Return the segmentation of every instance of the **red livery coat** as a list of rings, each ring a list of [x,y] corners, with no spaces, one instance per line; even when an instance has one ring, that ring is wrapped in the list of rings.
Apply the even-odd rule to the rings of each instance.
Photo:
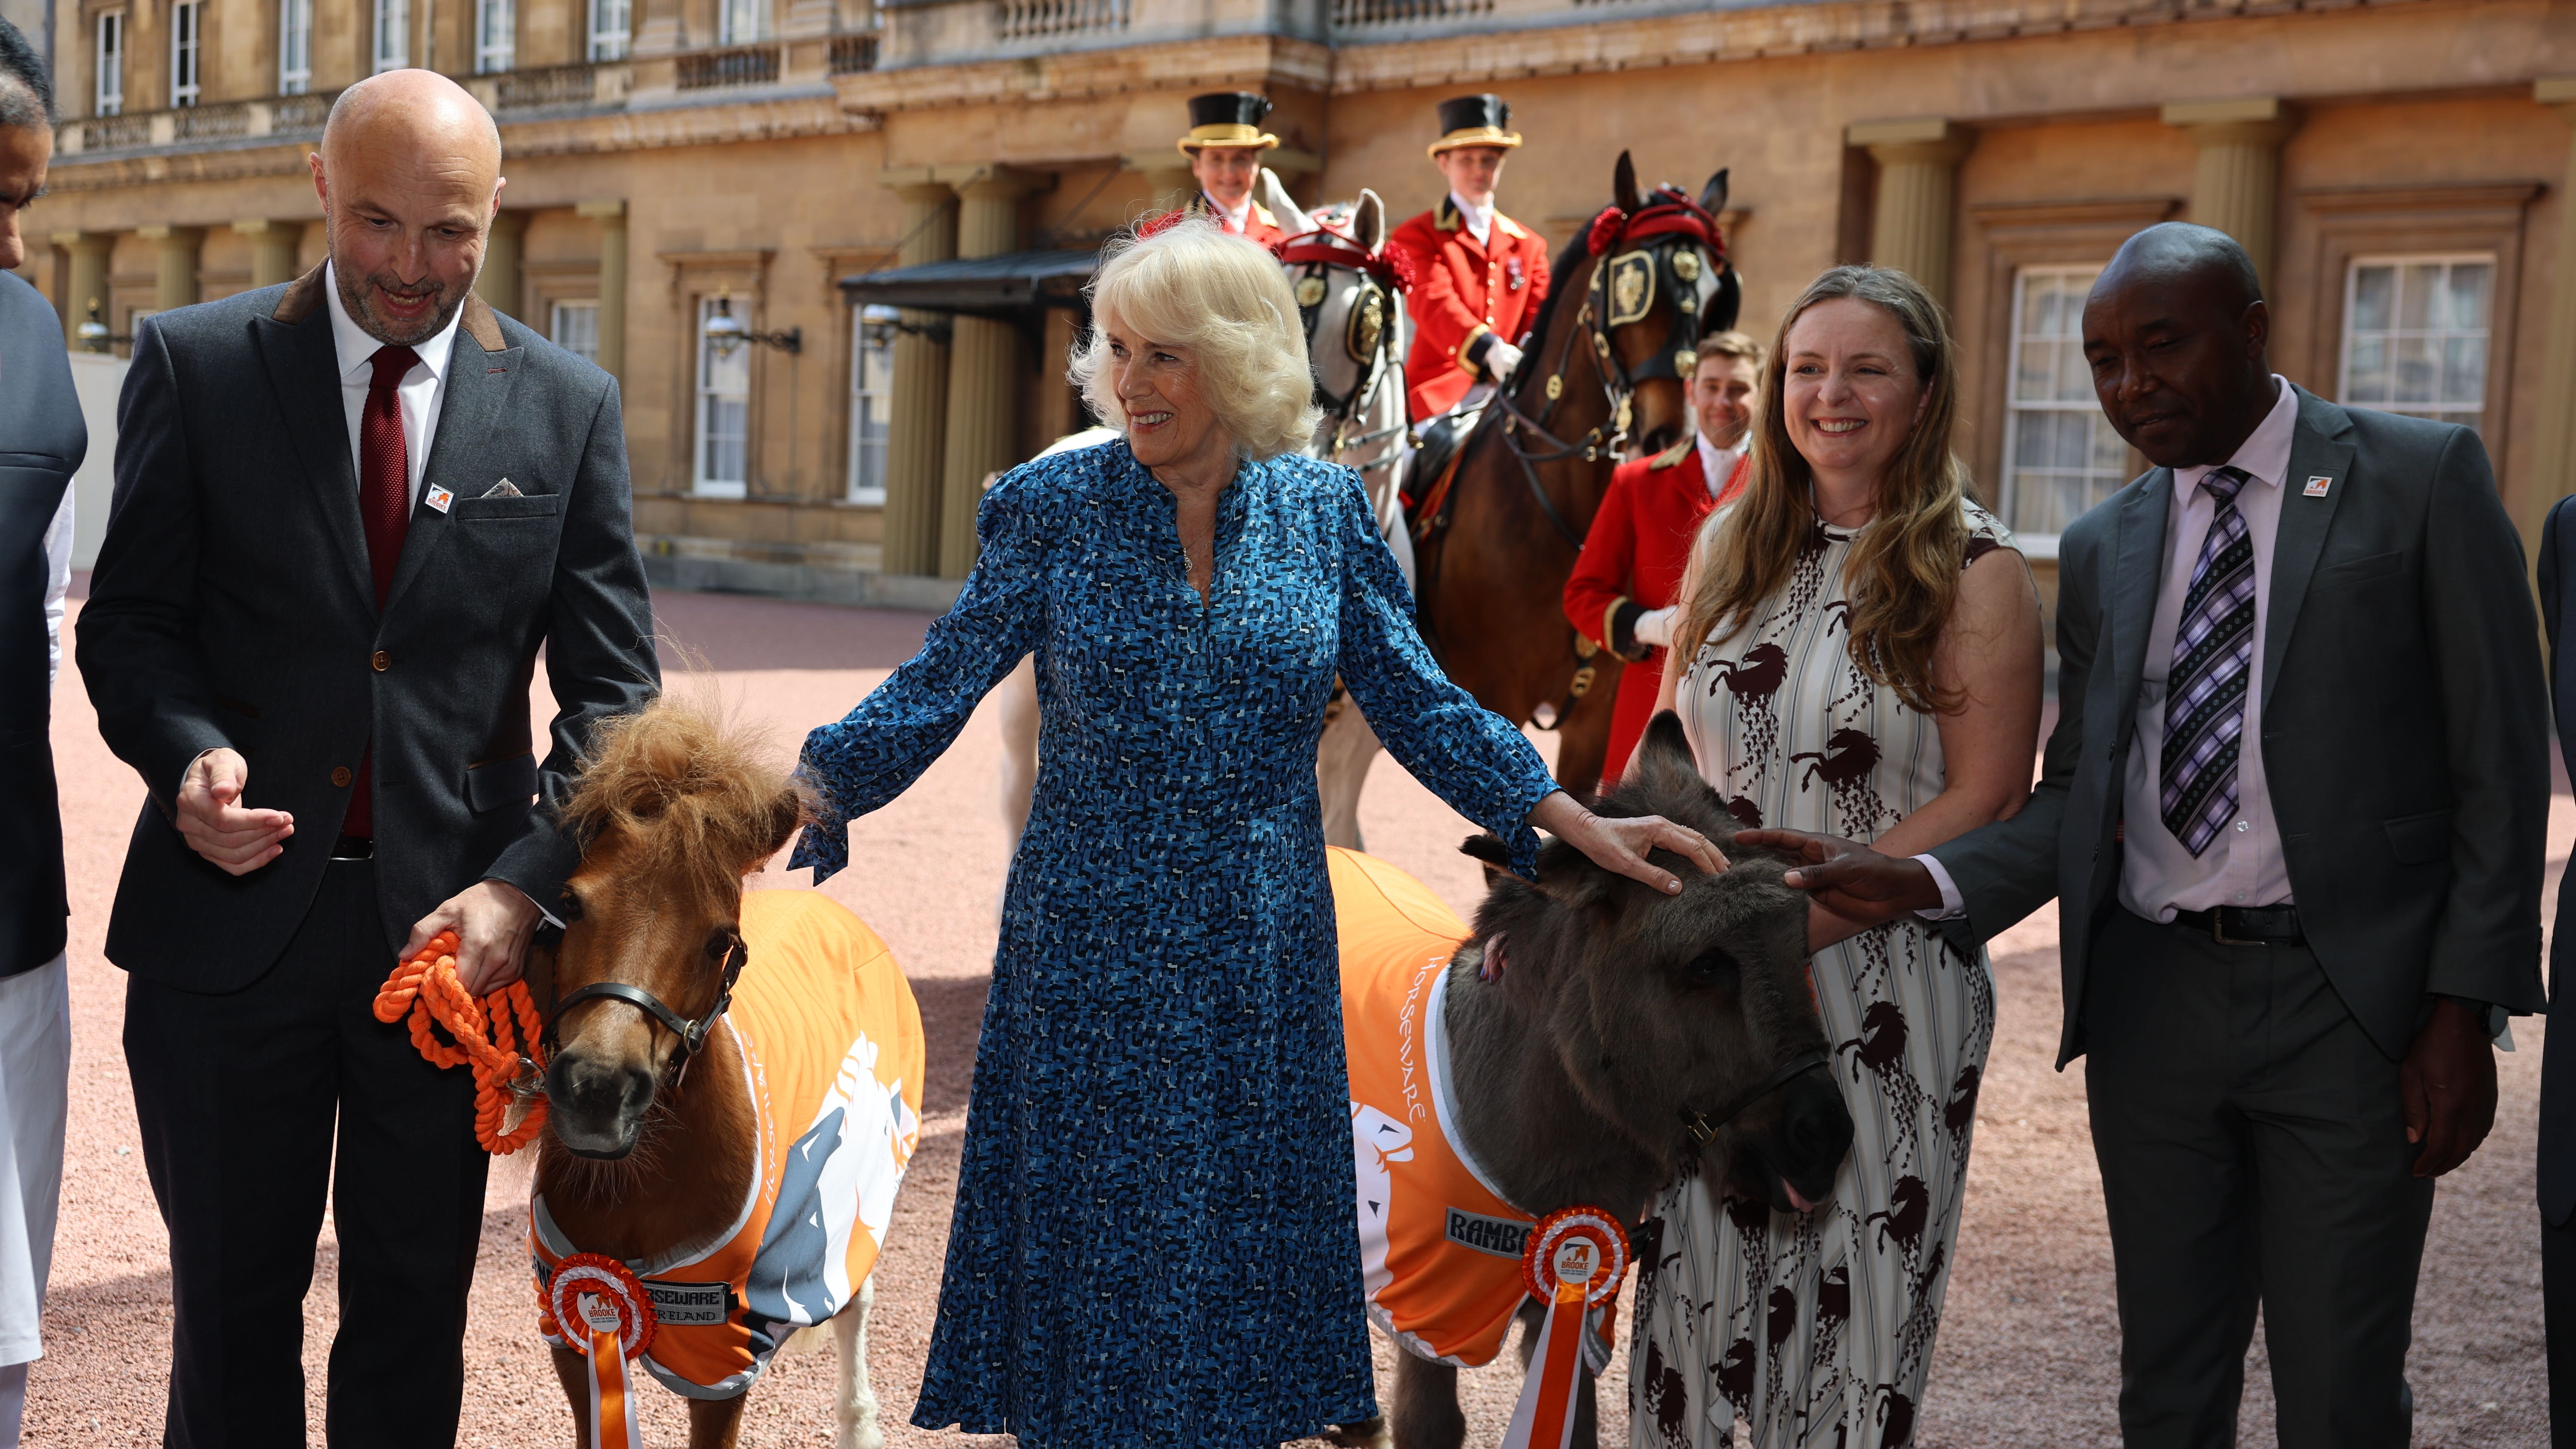
[[[1411,419],[1419,421],[1453,408],[1482,374],[1464,361],[1464,352],[1486,331],[1514,345],[1532,323],[1549,287],[1549,265],[1545,243],[1531,230],[1496,211],[1491,229],[1492,247],[1478,241],[1465,224],[1454,202],[1445,196],[1440,206],[1404,222],[1388,239],[1387,248],[1407,254],[1414,279],[1405,299],[1415,333],[1406,362]]]
[[[1695,438],[1686,440],[1651,459],[1634,459],[1616,468],[1564,593],[1566,616],[1578,631],[1606,648],[1611,642],[1611,619],[1619,604],[1631,601],[1648,610],[1670,606],[1675,600],[1699,525],[1721,500],[1710,495]],[[1627,664],[1620,676],[1604,767],[1604,784],[1616,784],[1653,713],[1666,651],[1658,646],[1643,660]],[[1724,499],[1730,500],[1744,489],[1749,473],[1746,453],[1724,485]]]

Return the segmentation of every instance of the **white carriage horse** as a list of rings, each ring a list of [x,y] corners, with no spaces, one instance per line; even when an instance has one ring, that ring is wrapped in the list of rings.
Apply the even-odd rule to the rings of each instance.
[[[1294,203],[1273,171],[1261,170],[1262,204],[1289,225],[1306,224],[1283,243],[1283,264],[1300,310],[1322,419],[1307,454],[1355,468],[1362,476],[1381,531],[1411,587],[1415,569],[1400,496],[1405,467],[1411,455],[1403,362],[1409,335],[1399,275],[1384,248],[1388,227],[1384,204],[1373,190],[1363,189],[1356,201],[1331,204],[1310,215]],[[1337,688],[1318,749],[1318,781],[1326,843],[1362,849],[1356,810],[1367,771],[1380,746],[1353,698]],[[1001,810],[1014,849],[1030,808],[1035,782],[1039,715],[1032,660],[1024,659],[994,692],[1002,739]],[[1114,429],[1096,426],[1055,441],[1040,456],[1097,445],[1120,436]]]

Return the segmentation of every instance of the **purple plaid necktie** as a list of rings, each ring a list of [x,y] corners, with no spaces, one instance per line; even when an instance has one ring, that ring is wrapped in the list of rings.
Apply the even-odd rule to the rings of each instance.
[[[2251,477],[2234,467],[2210,469],[2199,484],[2214,499],[2214,514],[2190,580],[2177,631],[2168,683],[2161,769],[2161,816],[2168,829],[2197,859],[2237,815],[2238,765],[2246,693],[2252,674],[2256,573],[2249,533],[2234,500]]]

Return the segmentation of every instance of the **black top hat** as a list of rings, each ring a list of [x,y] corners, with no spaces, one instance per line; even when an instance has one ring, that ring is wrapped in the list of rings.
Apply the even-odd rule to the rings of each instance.
[[[1510,106],[1493,93],[1453,98],[1438,104],[1438,114],[1443,136],[1428,149],[1434,157],[1446,150],[1469,146],[1517,147],[1522,144],[1522,136],[1509,130]]]
[[[1188,102],[1191,130],[1176,144],[1185,155],[1207,146],[1275,148],[1280,144],[1277,137],[1262,131],[1260,124],[1273,107],[1266,97],[1252,92],[1220,92],[1193,96]]]

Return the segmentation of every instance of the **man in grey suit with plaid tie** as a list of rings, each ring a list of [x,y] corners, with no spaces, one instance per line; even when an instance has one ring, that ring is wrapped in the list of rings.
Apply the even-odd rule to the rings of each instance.
[[[2261,1307],[2285,1447],[2404,1449],[2413,1405],[2403,1374],[2415,1282],[2437,1178],[2467,1159],[2492,1126],[2498,1087],[2490,1039],[2507,1015],[2541,1008],[2539,911],[2548,803],[2548,704],[2522,553],[2477,435],[2461,427],[2334,406],[2272,374],[2265,359],[2269,315],[2245,252],[2217,231],[2175,223],[2130,238],[2097,281],[2084,310],[2084,351],[2111,424],[2156,466],[2065,530],[2061,543],[2059,717],[2031,803],[2019,814],[1904,861],[1791,831],[1738,837],[1802,852],[1791,879],[1836,911],[1875,921],[1912,908],[1982,941],[2059,897],[2065,1009],[2059,1066],[2082,1054],[2121,1299],[2123,1439],[2133,1449],[2215,1449],[2234,1444],[2245,1354]]]
[[[331,1445],[452,1449],[458,1427],[467,1296],[484,1221],[485,1156],[473,1141],[471,1074],[434,1068],[370,1004],[400,955],[447,927],[460,933],[459,974],[471,990],[491,990],[519,974],[531,934],[581,854],[552,814],[599,720],[638,707],[656,683],[615,381],[485,306],[472,292],[501,187],[498,131],[474,98],[443,77],[417,70],[382,73],[341,93],[313,162],[330,259],[298,282],[162,314],[140,330],[120,409],[114,507],[79,628],[79,662],[107,742],[145,786],[105,942],[128,976],[124,1035],[145,1163],[170,1236],[175,1315],[166,1443],[198,1449],[306,1443],[302,1313],[329,1186],[341,1255],[325,1427]],[[556,705],[548,751],[532,749],[530,686],[541,648]]]

